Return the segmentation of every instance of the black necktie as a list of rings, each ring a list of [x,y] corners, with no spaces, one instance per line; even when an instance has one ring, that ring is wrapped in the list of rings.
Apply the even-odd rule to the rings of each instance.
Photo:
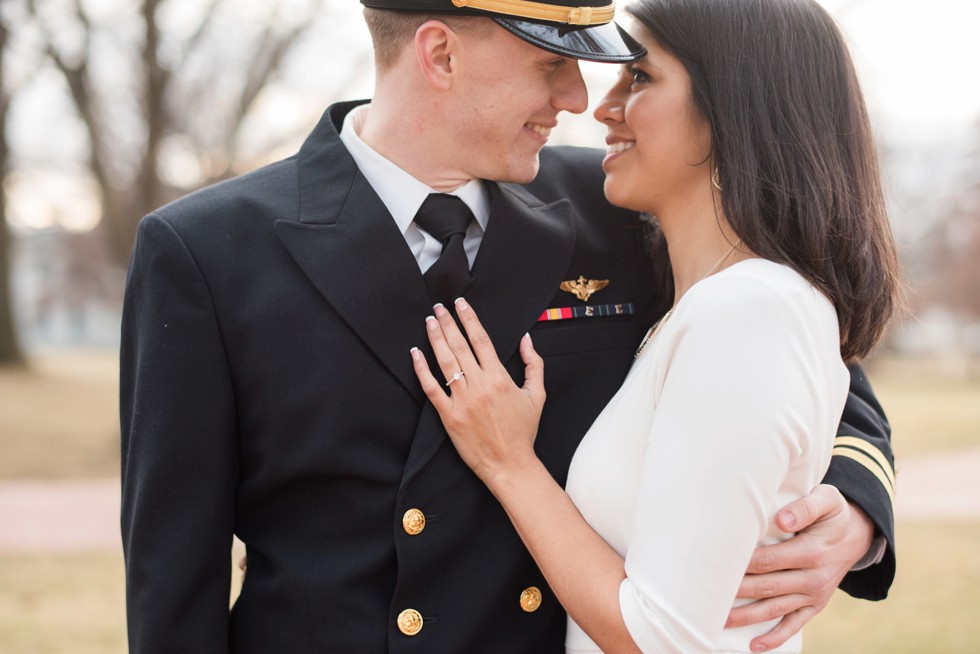
[[[423,275],[432,300],[450,307],[455,299],[462,296],[471,283],[472,279],[463,243],[466,230],[473,219],[473,214],[462,200],[456,196],[444,194],[430,194],[423,203],[415,217],[415,221],[418,226],[442,243],[443,247],[440,257]]]

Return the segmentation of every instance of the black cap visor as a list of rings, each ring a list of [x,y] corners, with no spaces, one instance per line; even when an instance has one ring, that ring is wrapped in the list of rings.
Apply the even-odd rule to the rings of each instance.
[[[523,40],[547,51],[571,58],[591,61],[611,63],[626,63],[642,58],[646,53],[645,48],[614,22],[596,26],[584,27],[565,27],[517,19],[494,16],[494,20],[503,27]]]

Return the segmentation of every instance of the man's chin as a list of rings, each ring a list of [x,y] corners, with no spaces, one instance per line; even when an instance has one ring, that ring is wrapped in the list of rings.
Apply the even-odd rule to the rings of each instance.
[[[532,162],[523,163],[519,166],[513,166],[499,179],[494,181],[520,184],[529,184],[537,177],[540,167],[540,161],[536,154]]]

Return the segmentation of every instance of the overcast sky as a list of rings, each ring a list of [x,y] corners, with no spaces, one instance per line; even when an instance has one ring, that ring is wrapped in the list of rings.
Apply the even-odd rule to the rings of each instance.
[[[849,37],[852,53],[858,63],[867,95],[888,128],[933,128],[938,125],[976,121],[980,114],[980,5],[977,0],[820,0],[837,19]]]

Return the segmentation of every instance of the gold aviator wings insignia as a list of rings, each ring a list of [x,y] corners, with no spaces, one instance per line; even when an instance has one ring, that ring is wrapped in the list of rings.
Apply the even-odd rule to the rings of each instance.
[[[587,280],[584,276],[580,276],[577,280],[565,281],[560,284],[560,289],[567,292],[571,293],[584,302],[588,302],[592,295],[602,289],[609,285],[609,280]]]

